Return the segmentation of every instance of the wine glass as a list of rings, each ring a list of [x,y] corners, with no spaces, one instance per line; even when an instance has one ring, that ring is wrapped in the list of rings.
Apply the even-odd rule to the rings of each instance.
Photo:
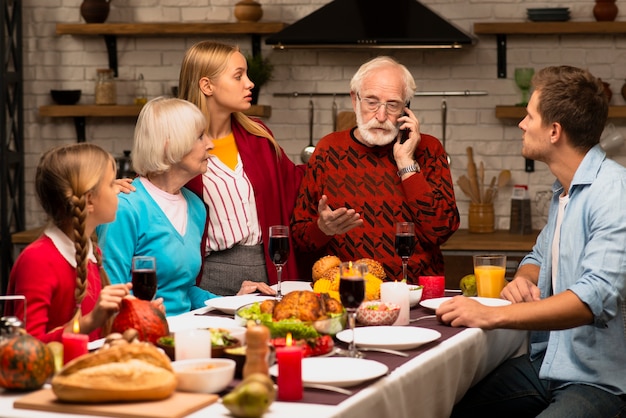
[[[281,290],[281,284],[282,268],[287,261],[290,249],[289,246],[289,230],[288,226],[282,225],[275,225],[269,227],[269,255],[277,271],[277,283],[276,298],[280,300],[283,296]]]
[[[349,327],[352,333],[352,338],[349,344],[348,350],[338,350],[337,355],[356,358],[362,358],[363,354],[356,349],[354,328],[355,328],[357,310],[365,298],[365,276],[369,267],[364,263],[359,263],[345,262],[340,264],[340,282],[339,289],[340,299],[343,305],[348,312],[348,319]]]
[[[132,260],[132,268],[131,266],[133,288],[132,289],[134,296],[140,299],[149,301],[153,299],[156,293],[157,289],[156,262],[155,257],[149,256],[134,256]]]
[[[514,72],[514,76],[516,84],[520,89],[522,93],[522,101],[516,105],[519,106],[527,106],[529,98],[529,93],[531,86],[531,81],[534,74],[534,68],[516,68]]]
[[[407,283],[407,271],[408,261],[411,255],[413,254],[416,242],[415,237],[415,227],[413,222],[398,222],[396,225],[395,248],[396,252],[402,259],[403,281]]]

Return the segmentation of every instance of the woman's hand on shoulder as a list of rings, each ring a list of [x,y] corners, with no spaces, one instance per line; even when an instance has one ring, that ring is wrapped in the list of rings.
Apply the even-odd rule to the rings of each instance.
[[[136,191],[136,188],[131,184],[133,180],[134,179],[126,178],[122,178],[120,179],[116,179],[115,182],[116,184],[119,188],[120,192],[122,192],[126,194]]]

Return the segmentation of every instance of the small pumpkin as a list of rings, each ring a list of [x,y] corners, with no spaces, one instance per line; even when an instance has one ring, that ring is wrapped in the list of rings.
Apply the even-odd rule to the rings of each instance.
[[[133,328],[138,331],[138,338],[142,341],[148,341],[156,345],[158,339],[165,336],[169,335],[169,327],[165,315],[149,301],[133,298],[123,298],[121,307],[113,322],[111,331],[123,334],[128,329]]]
[[[53,374],[55,369],[53,353],[48,346],[36,338],[26,334],[22,334],[13,337],[4,342],[0,346],[0,387],[12,390],[33,390],[41,388],[48,378]]]

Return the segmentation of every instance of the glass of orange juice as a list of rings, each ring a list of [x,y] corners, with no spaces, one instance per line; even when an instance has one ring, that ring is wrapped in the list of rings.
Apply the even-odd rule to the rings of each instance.
[[[506,284],[505,276],[506,266],[506,255],[473,255],[474,267],[474,272],[476,279],[477,293],[479,297],[500,298],[500,293]]]

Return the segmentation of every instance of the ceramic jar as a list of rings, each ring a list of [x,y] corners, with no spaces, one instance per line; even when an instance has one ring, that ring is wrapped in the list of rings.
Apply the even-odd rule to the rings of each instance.
[[[625,82],[622,87],[621,89],[621,93],[622,97],[626,100],[626,82]]]
[[[470,203],[469,207],[468,224],[468,229],[470,233],[493,233],[495,228],[495,222],[494,207],[492,203]]]
[[[263,14],[262,8],[260,4],[254,0],[242,0],[235,4],[234,15],[236,19],[240,22],[256,22],[260,20]]]
[[[616,0],[595,0],[595,4],[593,8],[593,14],[597,22],[598,21],[614,21],[618,13],[618,8],[616,4]]]
[[[110,0],[83,0],[83,1],[80,7],[80,11],[81,15],[87,23],[101,23],[105,22],[108,16],[110,8]]]
[[[604,88],[604,92],[607,97],[608,102],[610,102],[613,94],[609,83],[602,81],[602,79],[601,78],[597,79],[602,83]]]

